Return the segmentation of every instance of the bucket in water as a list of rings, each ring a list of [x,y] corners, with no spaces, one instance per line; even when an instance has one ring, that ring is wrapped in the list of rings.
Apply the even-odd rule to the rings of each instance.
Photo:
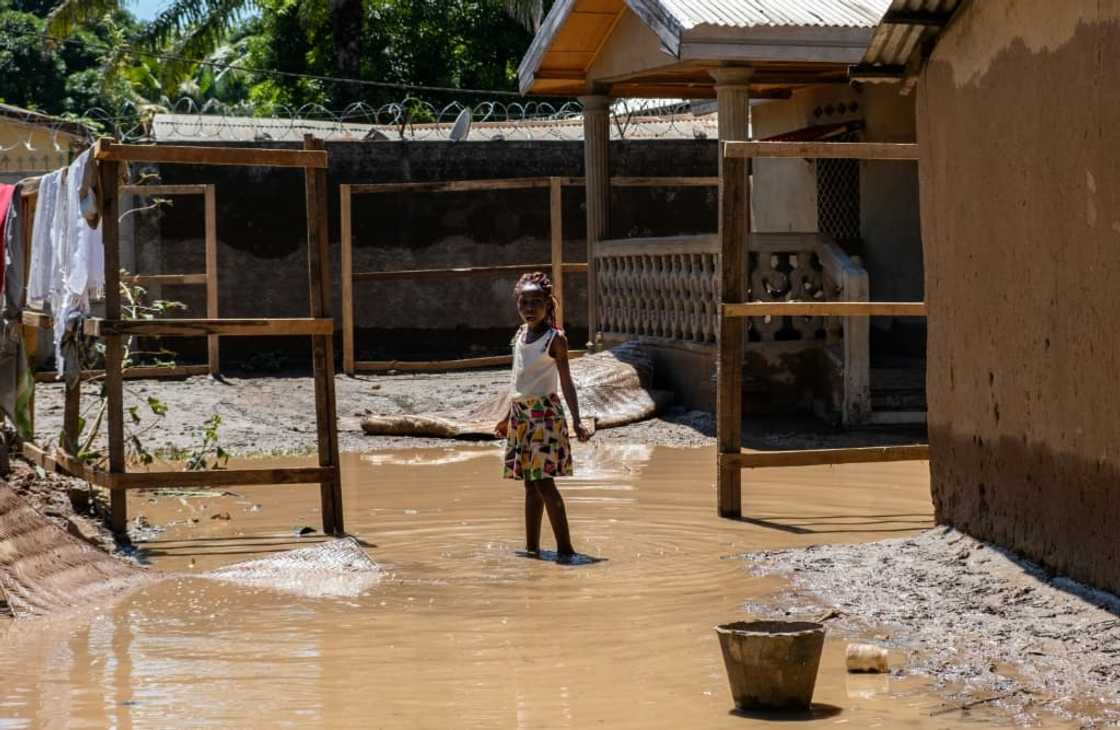
[[[716,627],[722,650],[733,698],[737,708],[741,710],[774,709],[806,709],[810,707],[823,646],[825,629],[821,624],[809,622],[767,621],[725,623]]]

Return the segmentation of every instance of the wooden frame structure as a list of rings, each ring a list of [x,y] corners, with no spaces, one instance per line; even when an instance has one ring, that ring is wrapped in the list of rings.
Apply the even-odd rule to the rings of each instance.
[[[135,274],[127,277],[127,282],[141,286],[154,285],[204,285],[206,289],[206,317],[212,319],[219,318],[216,207],[215,185],[210,184],[190,184],[186,185],[122,185],[118,191],[122,194],[133,194],[148,197],[152,196],[201,195],[204,200],[205,272],[195,274]],[[219,335],[207,335],[208,365],[178,365],[174,367],[144,366],[131,367],[124,370],[124,379],[172,378],[206,374],[217,377],[220,373]],[[53,325],[51,315],[31,310],[23,310],[23,324],[32,328],[51,328]],[[54,382],[57,378],[48,372],[35,372],[36,382]],[[104,371],[89,370],[82,373],[82,380],[103,376]]]
[[[756,316],[822,316],[826,317],[927,316],[925,302],[743,302],[746,294],[743,276],[750,220],[749,160],[760,157],[830,159],[889,160],[918,160],[918,149],[916,144],[812,142],[765,142],[727,141],[722,144],[720,223],[721,249],[721,298],[717,374],[717,472],[718,512],[721,517],[736,518],[741,516],[741,470],[749,468],[820,465],[929,459],[929,447],[924,444],[880,447],[761,452],[741,449],[743,328],[741,318]]]
[[[105,341],[109,470],[93,468],[74,456],[79,429],[78,388],[68,388],[65,406],[63,444],[51,454],[32,444],[24,444],[24,455],[45,467],[67,472],[110,490],[112,530],[124,531],[127,521],[126,490],[178,485],[320,484],[324,534],[344,534],[334,385],[333,330],[327,224],[326,149],[322,141],[305,135],[303,150],[125,145],[102,139],[94,147],[93,157],[99,164],[106,281],[105,317],[86,319],[84,332]],[[120,164],[125,161],[170,164],[263,166],[302,168],[305,176],[310,310],[309,318],[273,319],[176,319],[122,320],[119,269],[119,231]],[[318,438],[318,467],[214,470],[193,472],[129,472],[125,459],[122,358],[124,336],[305,335],[312,339]]]
[[[586,179],[579,177],[524,178],[364,184],[341,184],[340,191],[343,368],[347,374],[393,370],[424,371],[495,367],[511,364],[512,356],[505,355],[438,361],[355,361],[355,322],[353,287],[356,281],[508,275],[546,269],[550,271],[557,303],[557,323],[562,328],[564,323],[563,274],[589,272],[589,262],[563,262],[563,218],[562,189],[567,186],[583,186]],[[546,264],[507,265],[366,272],[353,272],[352,197],[361,194],[413,192],[425,193],[539,189],[549,189],[550,262]],[[719,177],[618,177],[610,179],[610,185],[617,187],[714,187],[719,186]],[[588,296],[589,325],[598,321],[595,313],[596,297]],[[589,332],[589,341],[596,342],[595,332]]]

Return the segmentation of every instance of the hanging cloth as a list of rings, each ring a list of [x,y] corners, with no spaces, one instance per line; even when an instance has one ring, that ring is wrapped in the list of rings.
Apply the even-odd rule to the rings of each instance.
[[[5,256],[2,320],[0,324],[0,409],[13,424],[21,437],[28,440],[34,439],[31,424],[31,405],[34,389],[34,383],[22,337],[22,307],[24,296],[24,241],[23,228],[26,224],[20,203],[20,185],[11,192],[15,202],[8,209],[3,219],[3,241]]]
[[[60,189],[63,177],[63,170],[58,170],[42,176],[40,182],[32,229],[30,273],[27,289],[28,301],[39,307],[49,299],[55,240],[53,233]]]
[[[4,234],[8,209],[12,205],[13,193],[16,187],[12,185],[0,184],[0,242],[5,241]],[[0,270],[0,290],[3,290],[4,279],[2,270]]]

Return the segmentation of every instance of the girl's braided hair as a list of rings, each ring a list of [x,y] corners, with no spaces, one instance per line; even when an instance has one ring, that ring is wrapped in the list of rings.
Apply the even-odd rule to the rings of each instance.
[[[550,279],[545,273],[538,271],[525,274],[521,276],[514,288],[515,301],[525,289],[532,288],[539,289],[549,298],[548,309],[546,316],[549,326],[555,329],[556,325],[555,315],[557,306],[557,302],[553,294],[553,285]]]

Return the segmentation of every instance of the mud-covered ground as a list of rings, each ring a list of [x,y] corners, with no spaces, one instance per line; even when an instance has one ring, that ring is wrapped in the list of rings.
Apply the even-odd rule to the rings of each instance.
[[[220,381],[203,375],[177,381],[163,380],[126,381],[127,400],[147,422],[152,420],[145,404],[153,396],[167,405],[167,415],[144,436],[150,448],[190,449],[201,442],[205,421],[213,414],[221,415],[220,444],[234,455],[243,456],[314,452],[317,445],[313,382],[309,376],[227,377]],[[450,445],[446,439],[364,435],[359,424],[365,415],[423,414],[468,407],[491,397],[508,386],[508,369],[425,374],[337,376],[336,383],[340,449],[353,452],[391,448],[414,448]],[[799,448],[924,442],[924,429],[898,429],[840,432],[809,416],[801,418],[747,419],[744,444],[760,448]],[[671,407],[658,418],[598,432],[594,439],[682,447],[702,446],[714,444],[714,417],[709,413]],[[62,424],[63,387],[51,382],[37,386],[37,442],[56,441]],[[96,409],[97,386],[87,384],[83,389],[83,409],[92,423]]]
[[[1021,725],[1035,722],[1040,714],[1054,713],[1090,727],[1120,724],[1120,598],[1050,574],[1036,565],[949,528],[936,528],[913,537],[869,543],[761,552],[744,556],[754,573],[786,575],[792,588],[766,603],[747,606],[752,611],[768,615],[778,612],[799,616],[837,615],[828,624],[833,635],[878,639],[878,644],[903,651],[908,659],[893,670],[930,676],[962,708],[988,704],[1003,706]]]

